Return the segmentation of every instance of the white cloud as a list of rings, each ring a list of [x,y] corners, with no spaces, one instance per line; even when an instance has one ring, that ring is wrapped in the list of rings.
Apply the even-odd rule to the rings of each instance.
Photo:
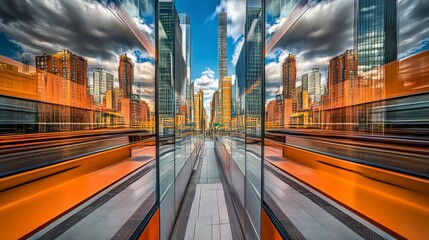
[[[244,36],[242,36],[235,44],[235,49],[234,54],[233,54],[231,63],[235,66],[236,66],[239,56],[243,46],[244,40]]]
[[[267,24],[266,29],[266,33],[267,35],[271,35],[278,31],[281,27],[285,23],[287,18],[281,17],[279,18],[277,18],[276,21],[272,24],[271,25]]]
[[[218,80],[214,75],[214,71],[207,67],[206,66],[206,70],[201,73],[201,77],[195,79],[195,92],[197,92],[201,89],[204,93],[204,106],[209,116],[210,110],[210,103],[212,99],[213,95],[213,94],[217,89],[218,91]]]

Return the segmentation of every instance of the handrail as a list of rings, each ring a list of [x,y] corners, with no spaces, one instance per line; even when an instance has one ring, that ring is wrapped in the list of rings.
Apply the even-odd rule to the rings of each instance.
[[[422,178],[429,179],[429,156],[427,152],[429,141],[422,138],[416,139],[407,138],[403,139],[393,139],[393,136],[383,136],[363,135],[357,136],[335,133],[328,134],[329,131],[325,132],[296,131],[282,130],[271,130],[267,132],[265,142],[269,145],[271,144],[283,146],[290,146],[340,159],[347,161],[359,163],[374,167],[381,168]]]
[[[33,141],[31,146],[24,144],[12,145],[4,149],[0,149],[0,163],[2,166],[0,173],[0,178],[27,171],[55,164],[77,158],[124,146],[148,142],[154,142],[155,138],[155,134],[149,134],[145,131],[137,131],[125,131],[121,132],[117,131],[113,134],[97,134],[93,136],[87,134],[81,135],[77,138],[65,139],[59,141],[55,138],[39,138],[39,141]]]

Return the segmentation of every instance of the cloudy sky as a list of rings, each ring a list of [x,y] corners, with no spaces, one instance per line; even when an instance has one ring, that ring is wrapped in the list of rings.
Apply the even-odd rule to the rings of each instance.
[[[150,104],[152,111],[154,98],[154,60],[135,35],[122,23],[118,19],[120,12],[116,6],[106,1],[81,0],[78,5],[74,1],[56,0],[47,0],[33,1],[29,0],[13,1],[0,0],[0,42],[2,46],[0,54],[20,61],[23,54],[33,57],[44,53],[51,54],[55,51],[67,49],[87,59],[88,63],[89,80],[91,85],[93,69],[100,67],[114,75],[115,85],[119,86],[118,77],[119,54],[126,53],[134,63],[134,94],[140,92],[141,97]],[[154,39],[153,16],[148,8],[130,8],[131,4],[126,4],[131,13],[129,24],[140,32],[140,40],[145,38]]]
[[[295,54],[297,59],[297,86],[301,85],[301,76],[313,68],[320,68],[322,75],[322,84],[327,82],[327,67],[330,59],[354,47],[353,37],[354,33],[354,0],[321,0],[314,3],[277,43],[272,50],[266,54],[266,87],[267,99],[273,98],[282,87],[282,63],[289,53]],[[399,29],[398,40],[398,57],[402,58],[429,49],[429,0],[398,0],[398,25]],[[267,7],[267,12],[271,15],[267,16],[266,31],[270,39],[287,21],[292,8],[296,6],[292,1],[281,7],[276,0],[272,0]]]
[[[153,58],[126,26],[118,20],[117,9],[107,0],[82,0],[76,5],[74,1],[58,0],[24,0],[16,1],[0,0],[0,54],[20,61],[23,53],[34,56],[45,52],[49,54],[56,50],[67,49],[86,58],[89,64],[89,77],[91,81],[93,68],[100,67],[113,74],[117,82],[117,70],[120,53],[126,53],[135,62],[135,80],[134,93],[140,92],[141,96],[153,106],[153,85],[154,69]],[[302,74],[316,67],[320,68],[322,75],[322,82],[326,82],[326,72],[329,59],[353,47],[353,22],[354,0],[321,0],[315,2],[281,39],[267,56],[266,62],[267,90],[270,96],[274,96],[281,85],[281,64],[289,52],[294,53],[298,58],[297,80],[299,86]],[[196,91],[202,88],[205,92],[205,106],[208,111],[213,92],[217,89],[218,82],[217,35],[217,13],[228,12],[228,75],[235,75],[235,65],[243,44],[243,36],[245,20],[245,0],[221,0],[199,1],[176,0],[177,12],[186,12],[190,15],[192,34],[192,60],[191,80],[195,81]],[[429,49],[429,0],[398,0],[399,50],[398,57],[402,58]],[[154,35],[153,10],[147,0],[142,0],[139,7],[134,7],[131,0],[124,0],[124,5],[131,15],[131,25],[146,37],[153,39]],[[288,1],[286,5],[281,6],[278,0],[267,1],[267,14],[266,32],[270,37],[288,21],[287,17],[298,1]],[[110,6],[112,13],[106,5]]]

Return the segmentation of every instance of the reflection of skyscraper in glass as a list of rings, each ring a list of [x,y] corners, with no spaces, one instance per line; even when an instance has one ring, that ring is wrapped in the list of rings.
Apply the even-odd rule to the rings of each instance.
[[[349,100],[353,100],[353,93],[359,89],[354,89],[355,83],[357,79],[357,69],[358,65],[357,54],[352,50],[347,50],[346,52],[333,58],[329,61],[328,74],[328,79],[330,106],[333,107],[341,107],[346,105]]]
[[[36,68],[61,77],[64,79],[70,80],[71,84],[67,84],[66,81],[62,81],[61,92],[66,93],[61,97],[63,97],[70,102],[72,106],[81,107],[88,106],[89,99],[87,94],[88,90],[87,85],[87,68],[88,64],[86,59],[67,50],[60,51],[56,51],[51,55],[44,54],[41,56],[36,56]],[[56,94],[60,92],[58,89],[49,89]]]
[[[296,80],[296,62],[295,55],[291,54],[289,54],[287,58],[285,60],[283,64],[283,99],[291,99],[292,94],[292,90],[295,88]]]
[[[118,70],[118,74],[119,84],[120,88],[123,93],[123,98],[130,98],[132,93],[132,86],[134,78],[134,66],[130,58],[128,58],[126,54],[121,54],[120,56],[120,60]]]
[[[179,13],[181,32],[182,30],[182,52],[185,62],[187,66],[187,74],[186,76],[189,82],[190,79],[191,69],[191,31],[190,20],[189,16],[185,13]]]
[[[100,68],[96,68],[93,74],[93,87],[94,103],[97,105],[101,105],[103,102],[103,98],[105,97],[108,90],[113,90],[113,75],[109,73],[105,72]]]
[[[357,50],[359,66],[358,68],[360,73],[396,60],[397,56],[397,0],[355,0],[356,8],[356,36],[355,49]]]
[[[185,61],[187,71],[186,72],[186,101],[188,106],[186,119],[191,122],[191,112],[192,112],[190,87],[191,65],[191,31],[190,20],[189,16],[185,13],[179,13],[181,32],[182,30],[182,51],[183,57]]]
[[[311,72],[303,74],[301,78],[303,91],[307,91],[310,96],[311,97],[313,102],[317,103],[321,101],[321,74],[319,70],[319,68],[313,68]]]
[[[262,73],[262,31],[261,8],[257,7],[248,7],[246,15],[245,34],[245,42],[243,46],[245,50],[245,79],[246,85],[245,104],[246,126],[246,130],[249,134],[256,135],[260,134],[260,130],[262,113],[261,108],[262,108],[261,101],[262,91],[261,93]]]
[[[181,115],[181,109],[182,101],[186,95],[185,89],[186,85],[185,81],[187,72],[185,60],[182,54],[182,32],[179,20],[179,16],[175,7],[174,1],[163,1],[159,3],[159,20],[162,28],[159,31],[159,100],[160,130],[160,134],[173,134],[174,128],[174,119],[175,115]],[[175,90],[177,94],[175,96]]]

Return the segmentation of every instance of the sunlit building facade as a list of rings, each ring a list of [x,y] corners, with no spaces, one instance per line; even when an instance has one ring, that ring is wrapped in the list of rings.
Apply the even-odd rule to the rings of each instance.
[[[296,62],[295,55],[294,55],[290,53],[289,54],[285,60],[284,60],[282,69],[283,81],[283,98],[286,99],[291,99],[293,89],[296,87]]]
[[[223,79],[221,95],[222,93],[222,107],[221,105],[222,111],[222,115],[221,113],[222,119],[221,124],[223,129],[227,131],[229,131],[231,127],[231,76],[227,76]]]
[[[121,54],[120,57],[118,71],[119,86],[124,98],[131,98],[132,92],[132,87],[134,80],[134,64],[133,64],[131,59],[125,54]]]
[[[94,104],[98,105],[102,105],[103,104],[103,100],[106,96],[107,91],[112,91],[113,89],[113,74],[104,71],[100,68],[96,68],[93,74],[93,86]]]

